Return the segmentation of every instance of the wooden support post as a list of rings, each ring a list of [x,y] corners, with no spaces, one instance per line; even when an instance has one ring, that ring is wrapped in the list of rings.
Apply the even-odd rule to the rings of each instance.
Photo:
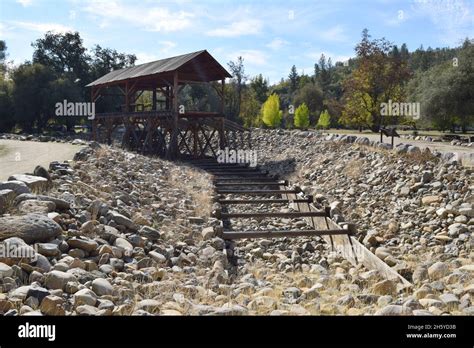
[[[193,125],[193,152],[194,158],[198,158],[198,130],[196,125]]]
[[[248,134],[248,145],[249,149],[252,149],[251,132],[250,128],[249,127]]]
[[[165,94],[166,100],[165,104],[166,110],[170,110],[170,87],[168,86],[166,86],[166,96]]]
[[[97,123],[98,123],[97,119],[93,119],[95,120],[92,120],[92,139],[93,141],[97,141],[98,140],[97,133]]]
[[[96,121],[94,120],[92,120],[91,129],[92,134],[91,135],[91,140],[96,141],[97,141],[97,137],[95,133],[96,133]],[[93,103],[95,102],[94,97],[95,99],[95,88],[96,87],[92,86],[91,91],[91,102]]]
[[[125,87],[125,113],[128,113],[129,111],[129,83],[127,80]]]
[[[225,79],[222,79],[221,82],[221,113],[223,117],[222,117],[220,122],[219,123],[219,147],[220,149],[224,149],[226,145],[225,142],[225,114],[224,116],[225,108]]]
[[[172,95],[173,99],[173,106],[172,110],[173,114],[171,134],[170,142],[169,147],[169,156],[168,154],[169,159],[173,159],[177,158],[178,154],[178,116],[179,118],[178,109],[178,72],[176,69],[174,73],[173,84],[173,91]]]
[[[157,98],[156,87],[153,87],[152,96],[152,110],[155,111],[157,110]]]
[[[223,116],[224,115],[225,109],[225,79],[222,79],[221,82],[221,110],[220,110]]]

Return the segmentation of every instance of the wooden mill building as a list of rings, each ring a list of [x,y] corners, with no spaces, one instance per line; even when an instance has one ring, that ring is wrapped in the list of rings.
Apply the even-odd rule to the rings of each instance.
[[[250,132],[238,124],[227,119],[225,115],[225,100],[224,95],[225,79],[232,76],[205,50],[195,52],[113,71],[90,83],[92,102],[96,102],[102,98],[119,97],[120,105],[115,105],[114,110],[106,110],[96,114],[92,124],[92,133],[93,139],[110,143],[115,130],[120,127],[123,131],[122,144],[124,148],[147,154],[163,156],[172,159],[187,157],[199,158],[211,156],[215,157],[219,148],[244,148],[250,146]],[[179,92],[187,84],[207,84],[215,90],[219,98],[220,109],[206,112],[200,111],[186,110],[179,103]],[[151,92],[152,105],[146,107],[136,102],[145,90]]]

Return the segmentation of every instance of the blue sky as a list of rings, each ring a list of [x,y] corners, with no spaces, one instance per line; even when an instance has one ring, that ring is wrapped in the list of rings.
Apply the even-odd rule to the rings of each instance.
[[[206,49],[224,65],[238,56],[243,56],[247,74],[251,76],[261,73],[273,82],[287,76],[293,63],[301,71],[312,73],[314,64],[322,53],[336,61],[342,61],[354,55],[354,47],[360,39],[361,32],[366,26],[373,38],[384,37],[396,44],[407,43],[410,52],[422,45],[426,47],[451,47],[459,45],[465,37],[474,38],[474,0],[337,0],[261,1],[185,0],[167,1],[145,0],[136,1],[128,0],[0,0],[0,39],[6,40],[10,59],[16,64],[31,59],[33,49],[30,44],[49,30],[63,32],[69,30],[79,31],[87,48],[97,44],[137,55],[139,63],[198,50]]]

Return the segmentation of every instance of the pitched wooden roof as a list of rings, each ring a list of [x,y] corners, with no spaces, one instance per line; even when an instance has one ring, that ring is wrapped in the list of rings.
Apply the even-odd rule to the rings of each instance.
[[[203,82],[215,81],[230,77],[232,77],[223,66],[205,50],[199,51],[155,61],[113,71],[90,83],[86,87],[105,85],[114,85],[119,84],[127,80],[160,79],[168,79],[177,69],[180,80]]]

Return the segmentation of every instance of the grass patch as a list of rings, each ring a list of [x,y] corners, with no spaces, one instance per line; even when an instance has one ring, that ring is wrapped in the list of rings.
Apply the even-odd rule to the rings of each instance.
[[[355,179],[359,178],[362,174],[363,173],[363,169],[364,161],[360,159],[353,159],[346,164],[345,168],[345,172],[348,177]]]

